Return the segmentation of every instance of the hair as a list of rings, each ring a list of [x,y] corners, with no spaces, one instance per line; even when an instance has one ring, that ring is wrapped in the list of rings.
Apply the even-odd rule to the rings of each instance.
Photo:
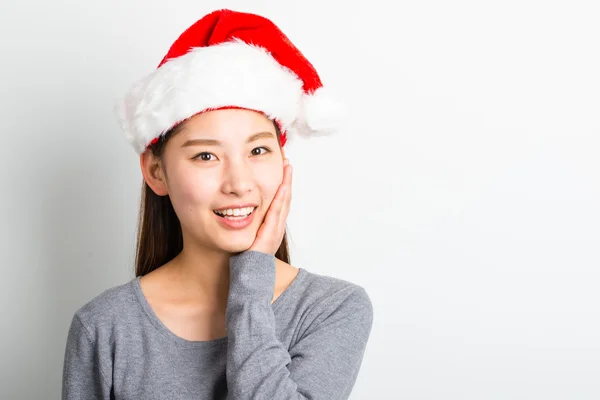
[[[138,220],[135,265],[135,273],[136,277],[145,275],[158,268],[171,260],[183,250],[183,239],[181,225],[168,195],[160,196],[155,193],[144,180],[142,184],[140,206]],[[180,123],[160,137],[149,149],[155,157],[161,158],[166,144],[172,136],[180,131],[184,123]],[[286,231],[279,247],[274,256],[286,263],[290,263],[290,257]],[[281,132],[278,124],[274,122],[278,141],[281,148]]]

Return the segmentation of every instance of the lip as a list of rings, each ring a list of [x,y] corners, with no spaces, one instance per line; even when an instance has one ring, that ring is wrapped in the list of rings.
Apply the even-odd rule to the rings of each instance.
[[[213,214],[218,221],[223,227],[236,230],[243,229],[250,225],[252,222],[256,213],[256,208],[251,214],[246,217],[242,219],[236,219],[234,220],[223,217],[213,212]],[[240,208],[239,207],[226,207],[229,208]],[[248,205],[245,207],[250,207],[253,205]]]

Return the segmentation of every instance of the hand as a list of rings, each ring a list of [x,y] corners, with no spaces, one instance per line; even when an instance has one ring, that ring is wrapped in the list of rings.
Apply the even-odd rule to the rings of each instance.
[[[282,183],[279,187],[270,205],[264,220],[258,231],[254,242],[248,250],[257,251],[274,255],[277,251],[282,242],[285,231],[287,217],[289,212],[291,200],[292,167],[289,163],[289,159],[284,159],[284,175]]]

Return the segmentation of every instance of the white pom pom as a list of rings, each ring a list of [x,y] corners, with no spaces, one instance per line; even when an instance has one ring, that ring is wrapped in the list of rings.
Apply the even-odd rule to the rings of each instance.
[[[298,131],[299,134],[309,136],[330,134],[336,131],[340,126],[346,114],[346,111],[342,103],[338,102],[331,91],[323,87],[321,87],[311,94],[303,94],[300,115],[297,121],[300,125]]]

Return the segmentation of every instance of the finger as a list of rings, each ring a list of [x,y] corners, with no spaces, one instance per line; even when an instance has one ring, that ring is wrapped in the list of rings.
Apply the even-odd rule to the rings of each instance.
[[[262,249],[263,244],[269,247],[272,247],[263,243],[273,242],[277,242],[276,246],[279,246],[280,241],[283,236],[285,228],[285,222],[289,208],[291,192],[291,166],[285,167],[284,178],[277,191],[268,209],[264,219],[257,233],[255,241],[252,248]]]
[[[282,182],[280,186],[281,192],[282,197],[278,200],[282,201],[278,204],[277,214],[281,214],[286,205],[286,202],[288,202],[291,194],[292,167],[292,166],[288,164],[284,169],[284,176]]]
[[[284,198],[280,214],[278,219],[279,229],[283,231],[285,229],[285,225],[289,212],[291,203],[292,193],[292,178],[293,170],[291,165],[288,165],[286,172],[286,176],[284,179],[286,187]]]
[[[265,225],[271,226],[273,227],[269,229],[272,231],[276,230],[280,220],[283,209],[288,198],[288,193],[290,190],[290,182],[291,178],[290,173],[291,166],[287,165],[284,169],[284,177],[282,182],[279,187],[269,207],[265,220]]]
[[[287,179],[284,173],[284,180],[280,185],[269,207],[265,220],[265,225],[269,226],[269,230],[272,234],[277,229],[278,223],[282,210],[284,204],[286,199],[286,193],[288,190]]]

